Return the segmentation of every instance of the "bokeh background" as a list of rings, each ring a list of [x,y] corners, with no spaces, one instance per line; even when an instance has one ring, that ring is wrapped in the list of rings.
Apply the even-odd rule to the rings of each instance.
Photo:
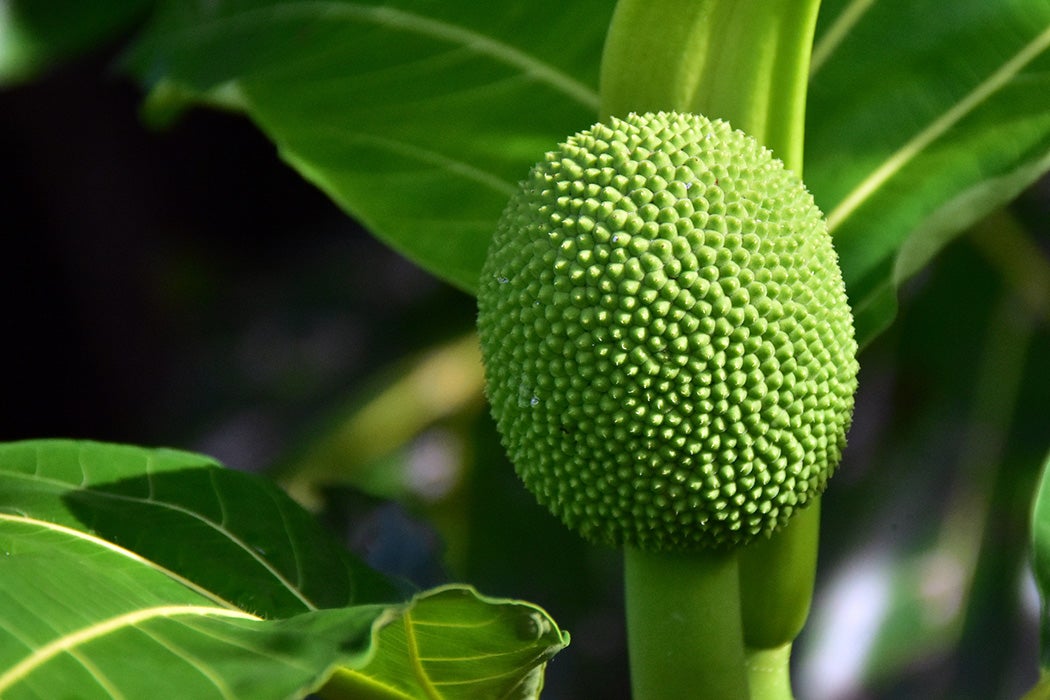
[[[188,448],[214,455],[231,467],[273,474],[372,564],[427,586],[449,580],[469,581],[489,595],[526,598],[544,606],[574,638],[549,669],[547,698],[627,698],[618,556],[584,546],[532,503],[504,460],[481,394],[477,355],[471,336],[474,299],[430,277],[383,246],[279,160],[273,146],[241,116],[194,110],[165,132],[149,131],[138,118],[141,92],[110,69],[115,48],[81,57],[25,84],[0,90],[0,236],[4,244],[0,276],[0,438],[73,437]],[[1027,519],[1033,490],[1050,444],[1050,179],[1043,179],[1011,206],[956,242],[902,291],[899,320],[862,355],[861,389],[848,454],[826,497],[820,575],[813,617],[797,648],[795,674],[799,697],[817,700],[930,697],[1017,698],[1037,677],[1039,605],[1027,571]]]

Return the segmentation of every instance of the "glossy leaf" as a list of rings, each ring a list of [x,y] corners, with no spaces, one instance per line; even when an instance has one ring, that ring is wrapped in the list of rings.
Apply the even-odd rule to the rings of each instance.
[[[341,671],[325,697],[360,697],[362,690],[389,689],[388,697],[536,697],[542,684],[544,665],[569,639],[543,611],[525,602],[485,598],[465,586],[447,586],[400,603],[395,586],[340,551],[300,508],[262,477],[224,470],[208,458],[180,451],[61,440],[40,440],[0,445],[0,698],[115,697],[274,698],[300,697],[328,682],[336,668]]]
[[[102,42],[111,39],[144,15],[153,0],[95,0],[91,2],[76,0],[54,0],[44,3],[37,0],[4,0],[0,5],[0,85],[31,79],[41,71],[78,52],[95,48]]]
[[[75,697],[84,699],[121,697],[266,698],[301,697],[324,681],[336,664],[362,664],[370,651],[373,622],[385,613],[383,606],[363,606],[306,613],[283,620],[265,621],[250,612],[238,608],[159,565],[103,539],[53,523],[17,515],[0,515],[0,696],[11,699]]]
[[[195,99],[243,108],[277,144],[285,158],[383,239],[436,274],[472,291],[493,226],[513,186],[544,151],[593,120],[597,103],[596,80],[611,4],[551,1],[486,5],[465,2],[281,3],[270,0],[227,0],[201,7],[172,2],[139,44],[128,65],[155,90],[151,102],[155,115]],[[807,119],[806,182],[829,217],[863,343],[871,339],[894,318],[896,288],[959,232],[1015,196],[1050,167],[1050,6],[1041,0],[935,2],[828,0],[822,7],[815,50]]]
[[[467,290],[474,290],[494,224],[514,187],[534,162],[567,134],[590,125],[597,116],[597,61],[613,3],[568,3],[558,0],[511,3],[442,2],[403,0],[392,2],[289,2],[226,0],[209,4],[169,2],[129,60],[134,72],[158,88],[152,101],[154,113],[179,106],[184,94],[215,97],[244,108],[278,146],[283,157],[385,241],[425,267]]]
[[[250,474],[225,469],[209,458],[181,451],[75,441],[41,440],[0,445],[0,511],[58,524],[101,537],[175,572],[239,607],[266,616],[285,616],[314,609],[374,602],[391,602],[403,599],[396,587],[347,553],[341,545],[323,531],[311,516],[269,481]]]
[[[357,670],[342,669],[333,680],[331,687],[353,698],[355,689],[381,687],[393,698],[418,698],[422,700],[446,700],[480,698],[496,698],[503,700],[537,698],[543,685],[543,673],[546,662],[569,643],[569,638],[543,610],[527,603],[481,597],[470,588],[445,587],[420,595],[400,617],[380,631],[378,641],[379,649],[400,649],[405,653],[376,655],[369,664]]]
[[[1043,0],[962,0],[958,2],[827,0],[822,6],[814,52],[808,108],[805,180],[829,219],[855,313],[861,342],[867,342],[893,319],[896,287],[919,269],[954,236],[1012,198],[1050,168],[1050,5]]]

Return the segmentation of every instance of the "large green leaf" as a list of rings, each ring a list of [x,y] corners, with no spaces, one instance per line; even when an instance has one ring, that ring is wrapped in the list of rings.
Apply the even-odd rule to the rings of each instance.
[[[237,606],[265,616],[284,616],[316,609],[375,602],[393,602],[403,598],[394,586],[349,554],[315,522],[312,517],[269,481],[222,467],[209,458],[182,451],[76,441],[42,440],[0,444],[0,510],[84,531],[108,540],[179,574]]]
[[[948,3],[931,0],[825,0],[814,51],[806,137],[806,181],[829,219],[863,343],[893,320],[896,287],[925,264],[950,238],[1013,197],[1050,168],[1050,4],[1043,0],[960,0]]]
[[[487,242],[507,195],[539,155],[595,117],[598,64],[612,3],[538,1],[479,4],[468,0],[373,3],[223,0],[205,5],[169,2],[131,55],[129,66],[152,87],[153,113],[182,106],[191,99],[242,107],[278,145],[285,158],[385,240],[432,271],[469,290],[474,289]],[[806,181],[829,217],[863,343],[893,320],[896,288],[954,236],[1015,195],[1050,167],[1050,5],[1043,0],[961,0],[947,4],[933,0],[826,0],[821,12],[808,107]]]
[[[283,620],[266,621],[213,595],[160,566],[100,538],[53,523],[15,515],[0,515],[0,696],[11,700],[74,697],[86,700],[97,698],[299,698],[322,683],[336,665],[362,665],[371,651],[372,624],[385,613],[382,606],[363,606],[306,613]]]
[[[327,698],[358,698],[367,689],[370,697],[411,698],[536,698],[542,688],[544,664],[569,641],[544,612],[526,603],[483,598],[469,588],[450,586],[423,594],[404,606],[367,605],[315,611],[269,621],[235,607],[175,573],[100,538],[56,524],[21,516],[0,515],[0,696],[11,699],[147,697],[156,698],[298,698],[328,682],[333,671],[338,675],[325,691]]]
[[[3,0],[0,4],[0,85],[29,79],[41,71],[78,52],[97,47],[99,43],[110,39],[142,17],[154,0],[93,0],[87,3],[80,0]]]
[[[494,223],[514,187],[534,162],[568,133],[591,124],[597,113],[597,61],[613,3],[552,0],[506,3],[417,0],[386,2],[282,2],[275,0],[230,0],[191,4],[169,1],[129,59],[135,73],[160,87],[153,100],[154,111],[172,95],[224,95],[223,102],[241,105],[277,144],[283,157],[387,242],[427,268],[466,289],[474,290]]]
[[[470,588],[450,585],[400,603],[397,588],[346,554],[295,503],[262,477],[225,470],[206,457],[178,451],[60,440],[39,440],[0,445],[0,698],[109,697],[277,698],[300,697],[324,684],[338,668],[338,679],[323,692],[330,698],[384,697],[399,698],[472,697],[532,698],[538,696],[546,661],[569,641],[545,612],[528,603],[482,597]]]

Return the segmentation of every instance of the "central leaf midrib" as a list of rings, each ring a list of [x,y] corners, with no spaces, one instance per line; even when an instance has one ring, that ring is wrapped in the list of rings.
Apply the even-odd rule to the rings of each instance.
[[[68,652],[94,640],[156,618],[169,618],[186,615],[218,617],[229,617],[256,621],[260,618],[240,610],[192,605],[166,605],[139,609],[89,625],[74,632],[65,634],[36,649],[32,653],[0,675],[0,692],[11,687],[60,654]]]
[[[832,234],[891,179],[905,168],[918,156],[934,142],[987,101],[990,97],[1007,85],[1011,79],[1050,47],[1050,27],[1048,27],[993,71],[963,97],[952,104],[924,127],[916,132],[844,196],[827,215],[828,227]]]

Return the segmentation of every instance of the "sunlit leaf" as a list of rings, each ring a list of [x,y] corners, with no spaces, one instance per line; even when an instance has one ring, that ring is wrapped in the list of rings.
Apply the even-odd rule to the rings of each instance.
[[[158,563],[244,609],[268,616],[284,616],[319,608],[401,600],[395,587],[352,556],[317,524],[311,516],[269,481],[250,474],[225,469],[209,458],[181,451],[75,441],[41,440],[0,445],[0,510],[87,531]]]
[[[88,3],[77,0],[51,0],[45,3],[38,0],[3,0],[0,4],[0,85],[28,79],[45,69],[80,51],[96,48],[99,43],[110,39],[131,25],[135,19],[142,17],[154,0],[94,0]]]
[[[389,2],[296,2],[222,0],[208,4],[169,2],[130,58],[134,71],[152,85],[160,85],[163,95],[213,95],[225,85],[227,103],[239,103],[277,144],[283,157],[394,248],[465,289],[474,290],[494,223],[514,187],[536,161],[567,134],[589,125],[596,118],[598,59],[613,3],[568,3],[558,0],[506,3],[412,0]],[[152,104],[170,106],[163,96]]]
[[[99,698],[274,698],[301,697],[325,680],[335,665],[361,665],[370,654],[372,624],[385,613],[383,606],[363,606],[306,613],[270,622],[234,606],[163,567],[103,539],[53,523],[17,515],[0,515],[0,696],[11,700],[74,697],[84,700]]]
[[[435,700],[490,698],[504,700],[537,698],[543,685],[543,670],[547,661],[568,644],[569,638],[544,611],[532,605],[516,601],[483,598],[469,588],[447,586],[419,596],[399,618],[381,630],[378,643],[381,648],[405,650],[400,654],[376,655],[370,663],[357,670],[341,670],[331,685],[346,690],[349,697],[353,688],[378,686],[390,690],[390,697]],[[461,634],[464,629],[472,630],[470,635]]]
[[[965,228],[1012,198],[1050,168],[1050,4],[1042,0],[987,1],[829,0],[822,5],[813,61],[806,136],[805,179],[829,220],[856,315],[859,335],[864,343],[893,320],[896,288]]]
[[[282,616],[322,608],[337,608],[353,603],[400,600],[402,596],[393,585],[355,559],[305,511],[273,484],[252,474],[225,469],[202,455],[180,451],[72,441],[30,441],[0,445],[0,510],[91,532],[172,570],[243,608],[263,615]]]
[[[225,470],[208,458],[180,451],[62,440],[40,440],[0,445],[0,698],[110,697],[275,698],[302,697],[326,683],[337,668],[341,673],[326,697],[360,697],[361,687],[396,689],[395,697],[537,697],[546,663],[569,639],[542,610],[525,602],[480,597],[471,587],[446,586],[401,603],[394,586],[341,551],[300,508],[262,477]]]

